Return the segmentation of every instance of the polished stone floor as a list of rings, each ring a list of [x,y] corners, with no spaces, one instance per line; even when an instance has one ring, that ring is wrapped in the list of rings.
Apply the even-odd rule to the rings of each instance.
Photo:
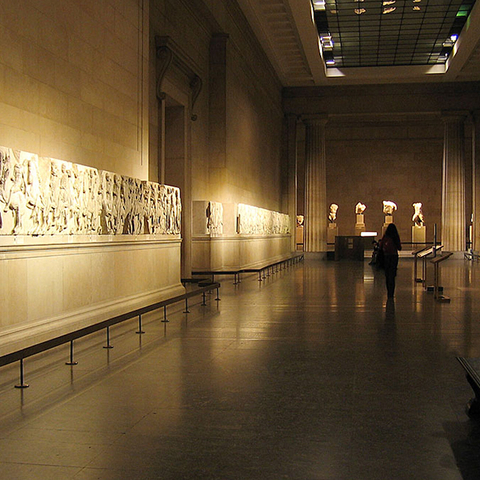
[[[277,273],[260,284],[254,274],[235,287],[230,279],[222,279],[221,302],[209,297],[208,306],[191,305],[189,314],[183,313],[183,304],[169,310],[169,324],[162,324],[155,315],[144,319],[145,335],[136,335],[136,321],[111,329],[112,349],[104,349],[104,333],[76,342],[76,366],[66,366],[67,346],[25,361],[27,390],[13,389],[18,380],[18,365],[0,368],[0,479],[186,479],[451,480],[480,478],[480,423],[467,418],[463,410],[472,393],[455,355],[480,358],[480,263],[449,259],[442,268],[442,284],[452,303],[438,303],[413,280],[413,260],[401,258],[395,301],[387,303],[383,276],[366,263],[310,260]]]

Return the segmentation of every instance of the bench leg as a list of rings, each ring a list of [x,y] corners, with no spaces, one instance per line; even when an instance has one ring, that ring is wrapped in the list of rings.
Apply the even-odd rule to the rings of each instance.
[[[466,414],[470,417],[478,417],[480,414],[480,389],[473,380],[470,375],[467,374],[466,377],[467,380],[475,394],[475,397],[468,402],[466,406]]]

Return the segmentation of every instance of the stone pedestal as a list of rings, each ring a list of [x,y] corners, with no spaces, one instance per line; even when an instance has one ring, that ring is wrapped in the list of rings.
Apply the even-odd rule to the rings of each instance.
[[[336,223],[329,223],[327,230],[327,244],[335,244],[335,237],[338,236],[338,228]]]
[[[303,248],[304,242],[304,227],[302,226],[297,226],[296,229],[296,244],[297,246],[301,245]]]
[[[424,226],[420,226],[414,225],[416,226],[412,226],[412,243],[415,244],[425,244],[426,242],[426,227]]]
[[[356,214],[355,234],[355,235],[359,235],[366,230],[364,219],[364,214]]]
[[[385,233],[386,229],[387,229],[389,224],[394,223],[393,219],[393,215],[385,215],[385,218],[384,223],[382,229],[382,238]]]

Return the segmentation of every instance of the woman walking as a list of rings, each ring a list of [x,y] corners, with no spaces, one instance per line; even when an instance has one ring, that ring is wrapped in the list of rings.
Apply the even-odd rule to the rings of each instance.
[[[397,271],[399,257],[398,253],[402,248],[400,238],[395,224],[389,224],[383,237],[380,242],[379,248],[383,251],[384,262],[384,266],[386,281],[387,292],[388,298],[393,298],[395,289],[395,279]]]

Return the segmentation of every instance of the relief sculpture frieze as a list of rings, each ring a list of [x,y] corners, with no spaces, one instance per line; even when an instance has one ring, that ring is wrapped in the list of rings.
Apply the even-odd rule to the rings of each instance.
[[[237,233],[248,235],[261,235],[284,234],[290,234],[290,220],[289,215],[249,205],[242,204],[238,204],[238,212]]]
[[[0,235],[50,235],[57,234],[80,235],[103,235],[180,234],[181,222],[181,204],[179,188],[140,180],[110,172],[64,161],[44,157],[0,146]]]

